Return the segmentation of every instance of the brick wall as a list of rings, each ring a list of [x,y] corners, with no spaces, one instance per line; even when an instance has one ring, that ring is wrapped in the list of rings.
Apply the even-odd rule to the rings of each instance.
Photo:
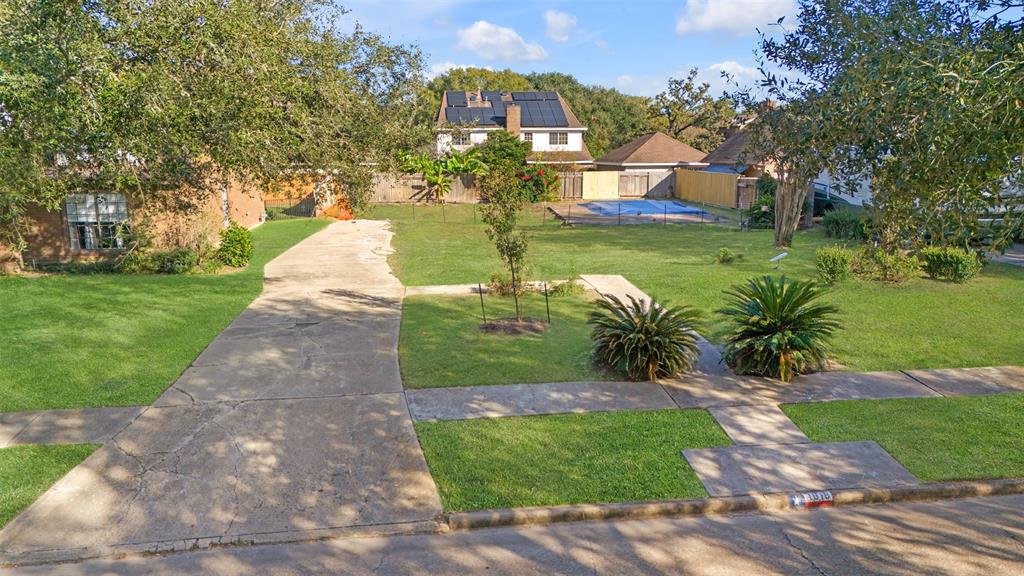
[[[147,221],[157,249],[169,249],[193,244],[203,237],[210,243],[216,243],[218,233],[223,227],[224,218],[223,201],[219,184],[208,189],[198,208],[190,213],[174,213],[155,207],[146,209],[130,201],[131,222]],[[28,246],[22,257],[28,262],[35,261],[44,262],[93,260],[111,257],[114,253],[110,251],[88,251],[72,250],[63,211],[49,211],[36,207],[28,211],[30,225],[25,237]],[[239,181],[230,181],[228,189],[228,210],[230,219],[252,229],[264,221],[264,208],[263,191],[260,186]],[[0,262],[5,251],[0,247]]]

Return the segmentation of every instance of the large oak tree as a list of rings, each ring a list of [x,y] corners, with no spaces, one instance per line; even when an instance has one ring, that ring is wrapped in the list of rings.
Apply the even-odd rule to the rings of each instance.
[[[394,161],[395,150],[409,148],[420,132],[410,129],[409,90],[422,65],[418,51],[389,43],[356,27],[351,33],[341,33],[343,9],[314,0],[7,0],[0,4],[0,190],[0,240],[18,248],[28,205],[56,208],[67,194],[79,191],[115,191],[128,193],[139,203],[159,202],[184,209],[201,201],[215,183],[228,176],[267,181],[295,169],[319,170],[358,203],[370,180],[370,163]]]

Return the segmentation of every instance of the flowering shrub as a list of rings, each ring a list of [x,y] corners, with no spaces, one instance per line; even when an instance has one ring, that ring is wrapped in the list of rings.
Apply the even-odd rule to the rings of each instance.
[[[553,201],[557,201],[559,197],[559,177],[557,173],[542,165],[525,165],[518,176],[523,183],[524,192],[526,200],[531,203]]]

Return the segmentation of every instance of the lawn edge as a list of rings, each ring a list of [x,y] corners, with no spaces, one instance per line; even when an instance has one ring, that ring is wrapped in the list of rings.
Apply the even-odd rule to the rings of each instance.
[[[451,512],[446,515],[450,530],[468,530],[509,526],[539,526],[569,522],[644,519],[671,517],[701,516],[750,512],[773,512],[806,509],[792,504],[790,498],[801,492],[778,492],[774,493],[755,493],[739,496],[599,504],[584,504],[484,510],[465,512]],[[956,499],[984,496],[1024,494],[1024,478],[990,480],[940,482],[890,488],[852,489],[831,490],[835,506],[852,506],[870,504]]]

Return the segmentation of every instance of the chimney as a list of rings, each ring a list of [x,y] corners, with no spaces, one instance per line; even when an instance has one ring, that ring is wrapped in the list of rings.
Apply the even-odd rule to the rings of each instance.
[[[509,103],[506,107],[506,130],[513,135],[518,137],[521,132],[521,108],[516,104]]]

